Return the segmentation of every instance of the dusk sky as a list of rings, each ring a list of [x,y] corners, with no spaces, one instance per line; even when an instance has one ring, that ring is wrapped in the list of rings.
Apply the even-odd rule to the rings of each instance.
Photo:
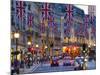
[[[88,14],[88,6],[84,5],[74,5],[84,10],[85,14]]]

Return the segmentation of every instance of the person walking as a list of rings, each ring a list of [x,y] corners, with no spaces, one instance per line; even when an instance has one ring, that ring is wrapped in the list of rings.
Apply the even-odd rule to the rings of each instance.
[[[15,58],[14,65],[14,69],[17,74],[19,74],[19,70],[20,64],[18,60],[16,59]]]

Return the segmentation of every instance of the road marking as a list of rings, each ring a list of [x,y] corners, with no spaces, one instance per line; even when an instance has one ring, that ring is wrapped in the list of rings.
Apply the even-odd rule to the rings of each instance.
[[[39,63],[33,70],[32,68],[32,72],[34,72],[40,65]]]

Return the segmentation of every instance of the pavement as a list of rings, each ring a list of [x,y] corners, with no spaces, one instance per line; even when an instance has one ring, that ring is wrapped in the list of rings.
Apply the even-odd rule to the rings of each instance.
[[[40,64],[32,64],[34,65],[29,67],[31,68],[27,68],[25,67],[21,69],[20,70],[20,74],[25,74],[30,73],[34,70],[38,68]]]
[[[60,63],[58,67],[51,67],[49,62],[42,63],[36,64],[32,64],[34,65],[29,68],[24,67],[24,69],[20,69],[20,74],[25,74],[38,73],[52,72],[56,72],[69,71],[74,71],[74,67],[76,66],[63,66],[63,61],[61,60],[58,62]],[[88,69],[90,70],[91,69],[95,69],[96,67],[95,68],[96,65],[94,61],[90,61],[92,62],[88,62]]]
[[[74,66],[63,66],[63,61],[61,59],[59,62],[59,66],[57,67],[52,67],[51,68],[50,63],[44,63],[37,67],[38,68],[34,70],[33,69],[31,73],[39,73],[52,72],[56,72],[69,71],[73,71],[74,70]]]
[[[57,67],[51,67],[49,61],[47,62],[36,64],[32,64],[34,65],[29,68],[24,67],[24,69],[20,69],[20,74],[28,74],[35,73],[39,73],[52,72],[57,72],[66,71],[70,71],[74,70],[74,66],[66,66],[68,67],[64,66],[63,67],[63,63],[61,59],[59,62],[59,66]]]
[[[88,61],[87,65],[87,69],[90,70],[96,69],[96,63],[93,59],[92,61]]]
[[[56,72],[69,71],[73,71],[74,70],[74,66],[63,66],[61,65],[57,67],[44,66],[40,67],[42,66],[40,66],[35,70],[31,73],[39,73],[52,72]]]

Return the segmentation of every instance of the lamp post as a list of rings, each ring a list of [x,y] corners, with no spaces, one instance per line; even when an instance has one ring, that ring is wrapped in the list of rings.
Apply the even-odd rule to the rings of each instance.
[[[16,44],[16,50],[14,53],[16,56],[14,63],[14,65],[16,65],[14,68],[16,73],[20,74],[19,73],[19,64],[17,63],[19,63],[17,59],[17,55],[20,53],[17,51],[18,49],[18,39],[20,36],[19,32],[15,32],[14,35],[14,37],[16,41],[15,40]]]
[[[36,48],[37,50],[39,46],[40,45],[36,44]],[[37,51],[36,54],[37,55],[38,54],[38,50],[35,51]]]
[[[30,69],[30,54],[31,48],[30,47],[32,43],[33,42],[29,41],[27,43],[29,49],[28,56],[28,66]]]
[[[83,54],[84,58],[83,67],[84,71],[85,69],[86,71],[87,67],[88,57],[87,59],[88,53],[87,44],[85,43],[83,43]]]
[[[46,33],[45,31],[46,35],[45,38],[46,42],[44,44],[44,49],[43,56],[47,54],[45,53],[48,51],[45,50],[47,46],[46,47],[46,43],[48,46],[47,42],[48,44],[49,34],[49,29],[48,24],[49,20],[47,18],[45,21]],[[50,29],[52,30],[51,27]]]
[[[28,41],[27,44],[30,52],[30,47],[32,43],[30,42],[32,41]]]
[[[16,38],[16,51],[17,53],[18,46],[18,39],[20,36],[19,32],[15,32],[14,35],[15,40]],[[16,55],[16,60],[17,58],[17,54]]]
[[[36,49],[40,48],[39,47],[38,43],[37,45],[36,43]],[[37,55],[38,54],[38,50],[35,51],[37,51],[36,54]]]

